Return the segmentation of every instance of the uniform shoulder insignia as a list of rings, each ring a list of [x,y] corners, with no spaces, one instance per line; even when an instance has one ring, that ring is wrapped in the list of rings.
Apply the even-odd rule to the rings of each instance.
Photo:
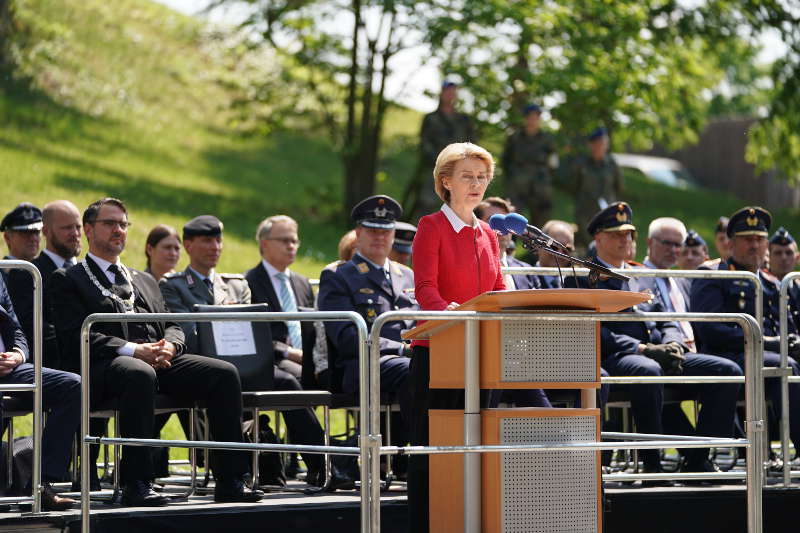
[[[365,262],[361,262],[356,265],[356,267],[360,273],[365,274],[369,272],[369,267]]]
[[[244,275],[243,274],[231,273],[221,273],[220,276],[226,279],[244,279]]]
[[[780,280],[773,274],[767,270],[765,269],[761,269],[760,271],[763,276],[768,280],[772,282],[777,284]]]
[[[337,260],[335,261],[330,263],[323,268],[323,270],[336,270],[337,268],[345,263],[346,262],[341,260]]]

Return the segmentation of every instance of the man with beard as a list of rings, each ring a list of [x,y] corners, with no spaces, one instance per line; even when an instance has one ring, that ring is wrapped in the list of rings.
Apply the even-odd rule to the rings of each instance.
[[[225,442],[243,442],[241,385],[237,369],[228,362],[186,353],[184,332],[175,322],[96,323],[90,334],[91,371],[84,379],[91,379],[91,398],[95,407],[114,399],[120,408],[121,436],[128,438],[151,438],[154,431],[154,407],[156,392],[176,396],[185,401],[200,401],[207,409],[212,439]],[[92,203],[83,213],[83,226],[89,245],[89,251],[85,260],[67,270],[56,270],[50,282],[54,319],[65,365],[74,369],[80,366],[80,338],[82,325],[87,316],[94,313],[166,313],[167,309],[157,283],[150,275],[128,268],[118,259],[125,246],[129,224],[126,206],[119,199],[105,198]],[[127,446],[122,448],[121,477],[123,484],[122,503],[131,506],[156,506],[168,504],[168,499],[153,490],[151,481],[153,470],[151,452],[147,447]],[[219,451],[213,454],[215,484],[214,499],[218,502],[254,502],[260,500],[264,493],[244,489],[243,478],[248,469],[247,456],[241,451]]]

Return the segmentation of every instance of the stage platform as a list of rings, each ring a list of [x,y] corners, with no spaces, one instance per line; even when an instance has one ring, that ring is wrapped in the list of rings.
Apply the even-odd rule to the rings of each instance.
[[[92,504],[92,531],[107,533],[150,532],[218,532],[227,530],[238,533],[273,531],[289,531],[293,533],[357,533],[359,529],[359,494],[355,491],[339,491],[333,494],[269,493],[262,502],[255,504],[214,504],[211,496],[198,496],[160,508],[132,508],[96,503]],[[622,533],[640,531],[651,533],[746,533],[745,485],[739,484],[704,487],[671,487],[667,488],[607,487],[604,520],[606,533]],[[800,506],[800,486],[789,489],[767,487],[764,492],[764,533],[796,532],[797,510]],[[80,513],[76,510],[65,513],[50,513],[36,518],[17,513],[0,513],[0,532],[51,533],[58,531],[76,533],[80,531]],[[382,517],[382,533],[407,533],[406,496],[401,483],[383,494],[381,507]]]

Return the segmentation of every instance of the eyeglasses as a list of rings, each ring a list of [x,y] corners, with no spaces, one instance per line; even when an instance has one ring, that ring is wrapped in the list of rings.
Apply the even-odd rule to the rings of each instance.
[[[118,227],[125,232],[132,224],[132,222],[109,219],[98,219],[93,222],[93,224],[100,224],[105,227],[109,229],[113,229]]]
[[[656,238],[655,240],[664,246],[666,246],[674,248],[682,248],[683,244],[679,242],[664,239],[660,239]]]
[[[459,175],[458,178],[463,182],[471,184],[476,183],[482,185],[487,184],[490,180],[488,176],[482,175],[477,176]]]
[[[299,247],[301,243],[299,239],[287,237],[283,238],[267,238],[264,240],[269,240],[278,241],[282,243],[287,246],[292,246]]]

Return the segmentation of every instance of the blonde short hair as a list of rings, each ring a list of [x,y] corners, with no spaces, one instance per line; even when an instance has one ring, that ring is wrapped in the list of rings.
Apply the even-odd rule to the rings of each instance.
[[[450,192],[444,187],[443,180],[446,177],[452,177],[456,162],[471,158],[477,159],[482,161],[486,164],[489,174],[489,180],[491,181],[493,177],[495,165],[494,161],[490,153],[485,149],[477,145],[467,142],[462,143],[454,143],[447,146],[438,155],[433,173],[435,193],[445,202],[449,204],[450,198]]]

